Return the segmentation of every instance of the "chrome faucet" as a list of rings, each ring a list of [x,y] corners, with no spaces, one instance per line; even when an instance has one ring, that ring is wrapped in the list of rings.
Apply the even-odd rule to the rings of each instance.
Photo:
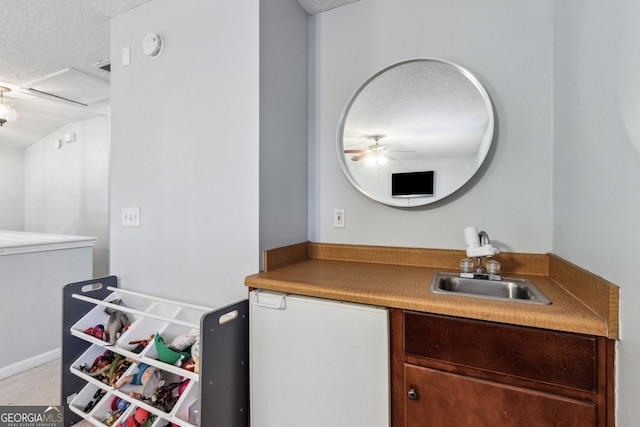
[[[480,231],[478,235],[479,235],[480,244],[482,247],[487,246],[491,246],[491,242],[489,237],[487,233],[484,231]],[[477,256],[476,259],[477,261],[476,274],[482,274],[486,271],[485,270],[482,265],[482,256]]]
[[[490,239],[488,235],[485,231],[480,231],[479,234],[480,242],[481,246],[487,245],[491,245]]]
[[[499,250],[491,245],[490,239],[487,233],[483,231],[478,232],[476,227],[466,227],[464,230],[466,249],[467,256],[470,258],[477,258],[477,266],[475,272],[476,275],[484,274],[485,270],[482,265],[482,257],[491,257],[499,253]]]

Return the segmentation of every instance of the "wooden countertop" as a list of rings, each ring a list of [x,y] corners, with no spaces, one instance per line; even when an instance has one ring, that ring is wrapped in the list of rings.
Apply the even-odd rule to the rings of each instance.
[[[525,326],[608,337],[618,339],[618,287],[553,255],[523,254],[502,254],[495,257],[502,264],[502,276],[528,278],[553,302],[549,306],[433,293],[428,290],[433,274],[438,271],[457,271],[458,261],[466,256],[463,251],[306,243],[265,251],[265,271],[246,278],[245,285],[249,287],[389,307]]]

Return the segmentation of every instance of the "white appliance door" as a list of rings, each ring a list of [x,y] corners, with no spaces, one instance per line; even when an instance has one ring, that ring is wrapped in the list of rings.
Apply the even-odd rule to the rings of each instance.
[[[390,423],[389,322],[386,308],[257,290],[250,293],[250,402],[252,427],[388,427]]]

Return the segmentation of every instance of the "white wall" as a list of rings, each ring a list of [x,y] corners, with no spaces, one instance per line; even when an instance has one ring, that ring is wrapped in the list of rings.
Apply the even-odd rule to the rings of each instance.
[[[111,225],[111,273],[119,276],[123,288],[214,306],[248,297],[243,278],[259,270],[259,12],[257,2],[248,0],[228,2],[155,0],[114,19],[111,27],[112,73]],[[144,56],[140,48],[144,36],[151,31],[161,34],[165,43],[164,52],[155,59]],[[141,207],[141,228],[121,227],[120,219],[122,207]],[[131,50],[131,65],[121,66],[121,49],[127,45]]]
[[[7,147],[0,146],[0,207],[0,229],[23,231],[24,227],[24,196],[25,182],[24,173],[25,154],[23,148]]]
[[[552,142],[553,38],[552,1],[458,0],[443,2],[419,0],[368,0],[353,3],[315,16],[311,20],[311,104],[309,240],[325,242],[461,249],[464,245],[462,228],[472,224],[488,232],[492,240],[504,250],[521,252],[544,253],[551,251],[552,233],[551,174],[552,162]],[[484,166],[474,179],[453,196],[426,207],[409,210],[393,208],[369,200],[351,186],[339,167],[336,151],[336,136],[340,114],[352,93],[370,76],[387,65],[413,57],[436,57],[451,60],[467,68],[477,76],[489,93],[495,105],[497,121],[494,145]],[[345,209],[345,229],[333,228],[333,208]]]
[[[99,277],[109,273],[108,258],[109,246],[108,193],[110,122],[109,117],[105,116],[66,125],[38,141],[25,149],[25,222],[24,231],[61,234],[83,235],[97,237],[94,253],[94,276]],[[63,143],[61,148],[56,148],[53,143],[65,135],[75,133],[76,141],[72,143]]]
[[[592,0],[572,0],[555,3],[555,60],[554,191],[554,207],[553,252],[621,286],[621,338],[618,351],[618,426],[638,425],[637,398],[640,393],[640,335],[636,329],[640,322],[640,294],[637,245],[640,240],[640,99],[640,5],[636,0],[619,0],[604,3]]]

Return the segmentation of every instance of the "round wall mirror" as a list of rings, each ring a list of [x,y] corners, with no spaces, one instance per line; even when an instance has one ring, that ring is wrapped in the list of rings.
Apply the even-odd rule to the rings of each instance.
[[[394,64],[376,73],[361,85],[349,100],[341,116],[338,134],[338,156],[340,164],[349,181],[363,194],[381,203],[393,206],[412,207],[433,203],[453,193],[465,184],[477,171],[487,155],[493,138],[494,128],[493,108],[488,94],[482,85],[469,71],[454,63],[440,59],[425,58],[408,60]]]

